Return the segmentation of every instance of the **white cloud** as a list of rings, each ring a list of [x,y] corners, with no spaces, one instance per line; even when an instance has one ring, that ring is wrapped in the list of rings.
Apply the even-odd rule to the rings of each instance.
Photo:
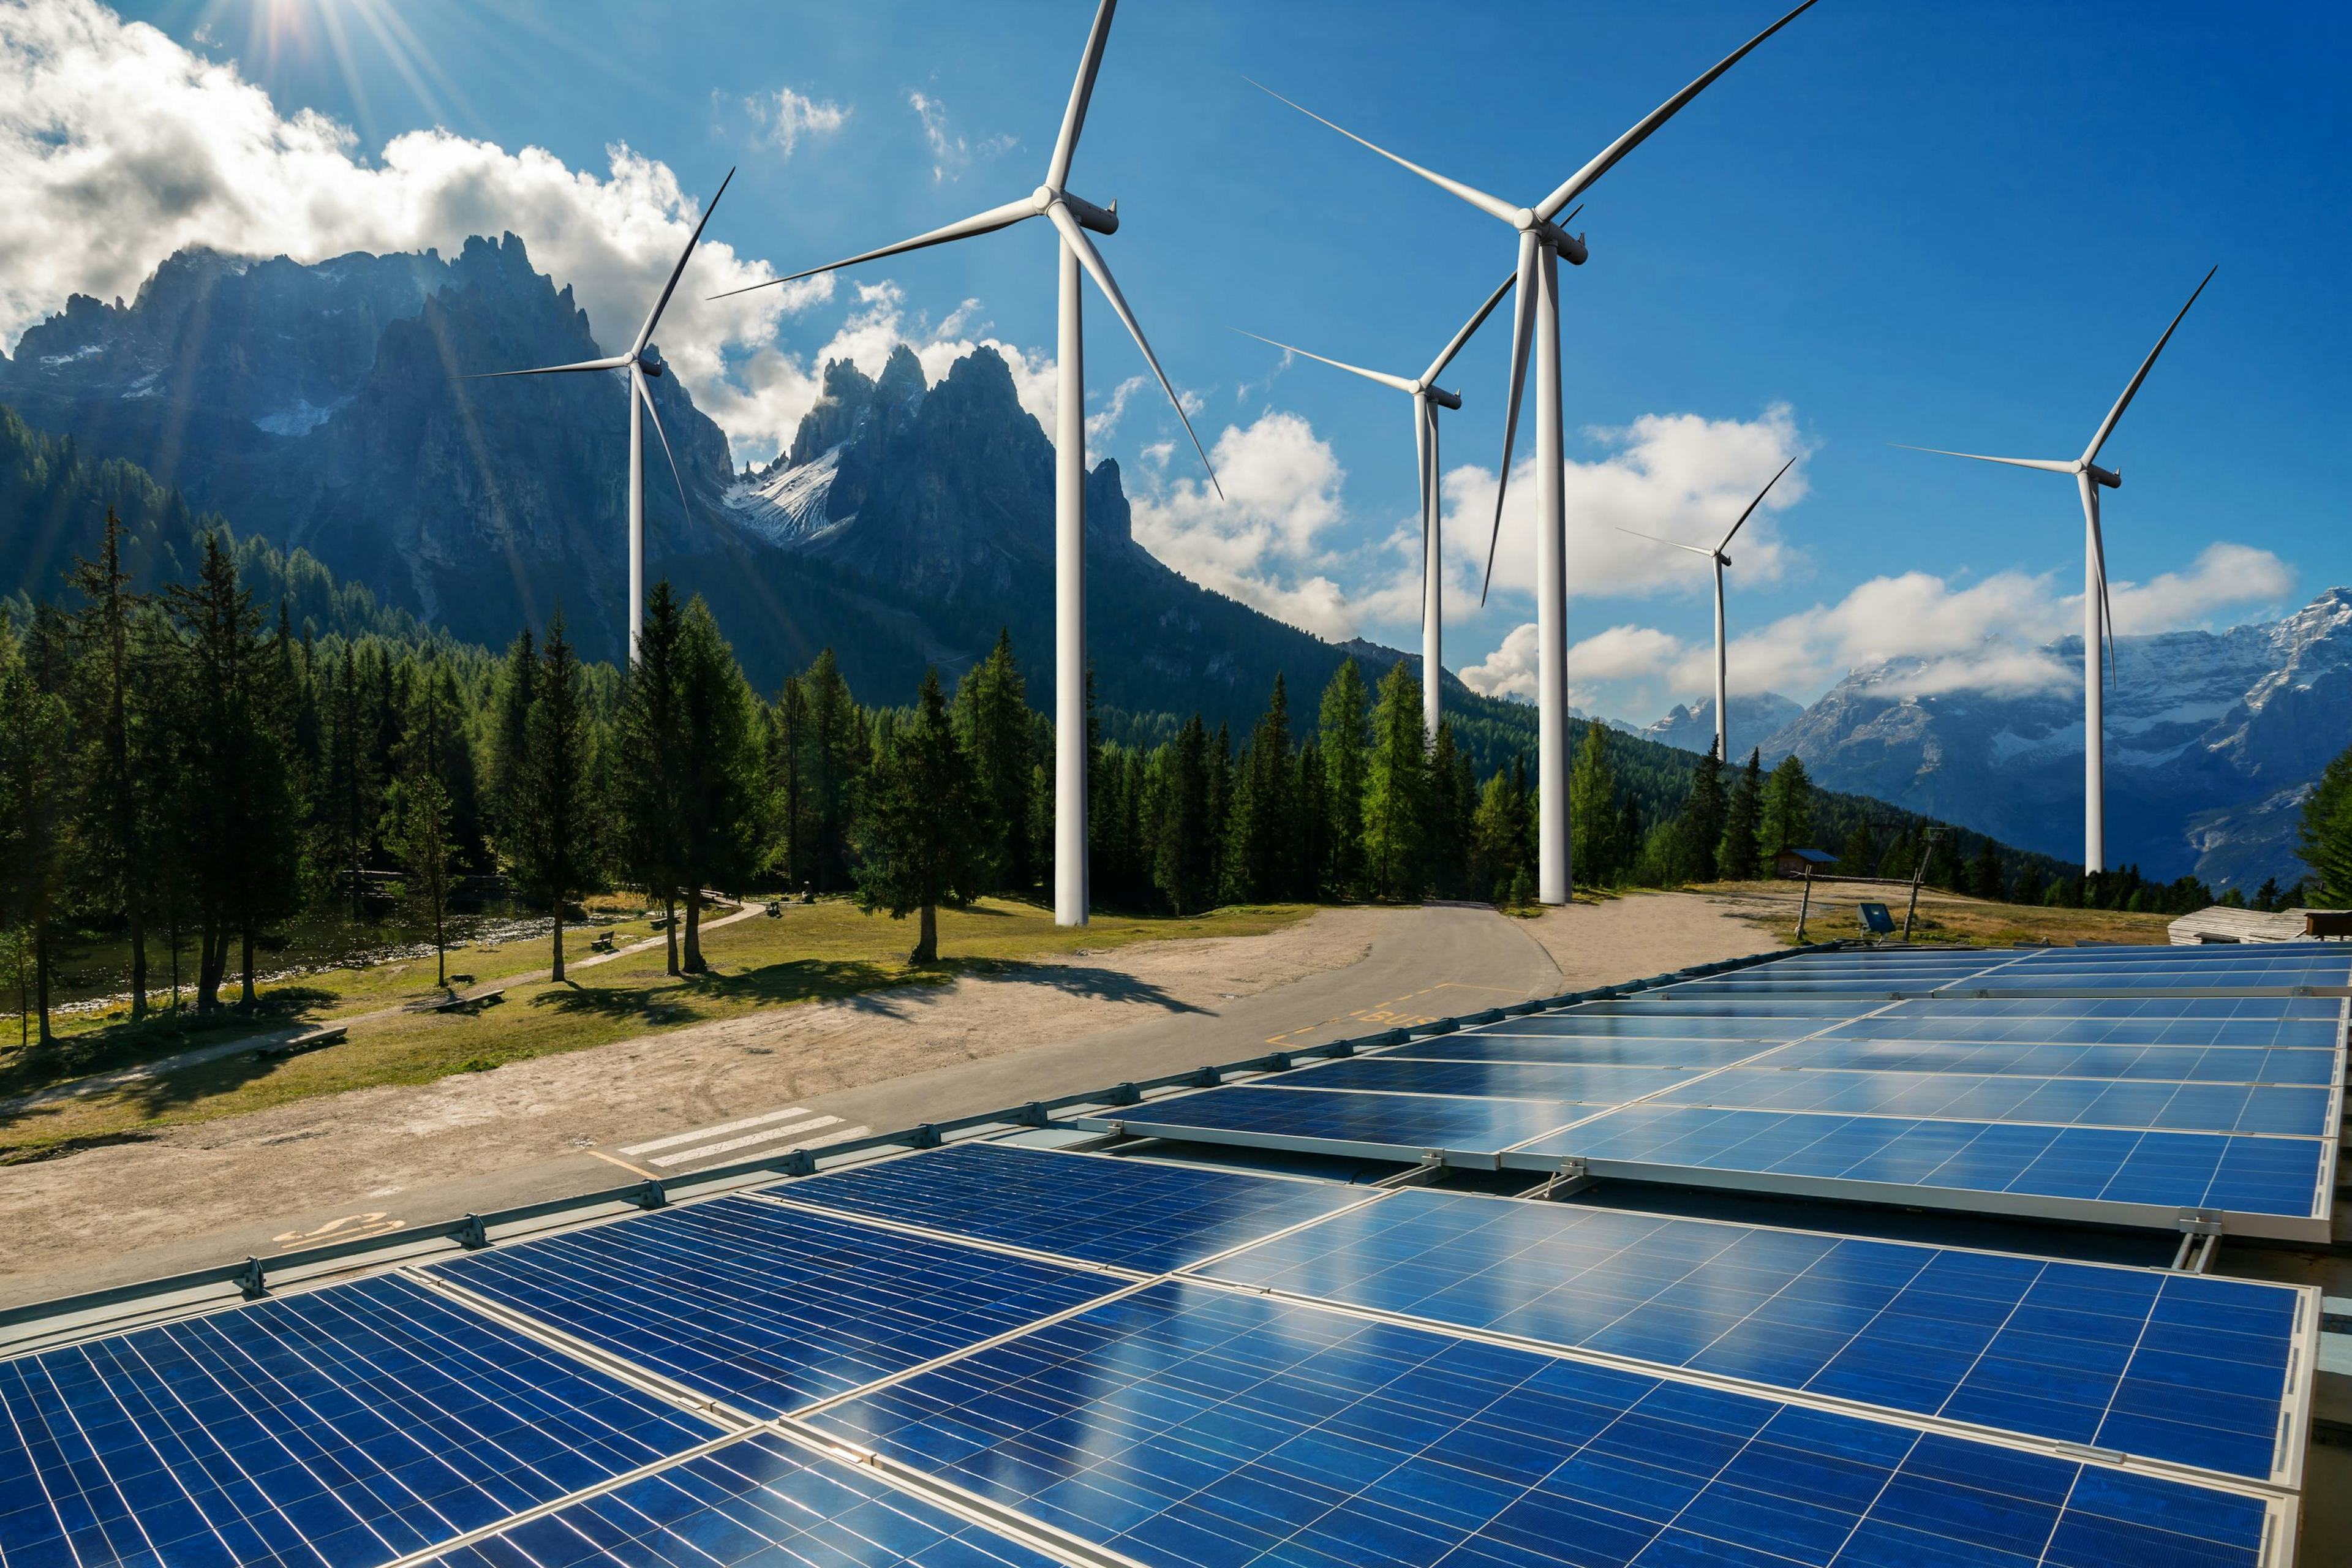
[[[371,163],[348,128],[308,110],[286,116],[235,68],[193,54],[153,27],[125,21],[91,0],[10,0],[0,21],[0,342],[12,347],[26,328],[79,291],[105,299],[131,295],[163,258],[185,246],[310,261],[352,251],[456,250],[469,235],[520,234],[538,268],[573,287],[603,345],[625,344],[656,296],[700,212],[669,168],[619,144],[610,149],[607,177],[572,169],[541,148],[514,152],[434,129],[395,136]],[[822,277],[715,303],[704,297],[774,277],[767,262],[741,258],[725,242],[705,240],[661,327],[660,349],[700,404],[725,403],[728,358],[772,342],[781,318],[832,295],[832,279]]]
[[[932,160],[932,172],[935,182],[942,183],[959,180],[974,161],[975,150],[952,126],[944,103],[936,97],[916,89],[907,92],[907,103],[918,117]],[[1018,139],[1003,133],[982,138],[975,153],[982,159],[993,159],[1018,145]]]
[[[2143,584],[2109,583],[2115,629],[2120,635],[2201,624],[2216,612],[2230,607],[2279,601],[2293,591],[2294,572],[2271,551],[2219,541],[2208,546],[2186,573],[2163,573]]]
[[[1571,678],[1578,680],[1612,681],[1650,677],[1667,669],[1683,650],[1680,639],[1662,630],[1628,624],[1613,626],[1573,645],[1568,656]]]
[[[746,107],[781,158],[790,159],[802,139],[826,136],[840,130],[852,111],[847,107],[827,100],[814,100],[790,88],[779,88],[775,92],[746,99]]]
[[[1538,692],[1538,627],[1533,623],[1523,623],[1509,631],[1496,650],[1478,664],[1463,668],[1459,672],[1463,681],[1474,690],[1488,696],[1534,701]]]
[[[1222,497],[1204,480],[1164,478],[1170,447],[1150,447],[1133,503],[1134,537],[1160,559],[1189,577],[1320,636],[1341,640],[1355,634],[1357,622],[1349,596],[1329,574],[1341,564],[1326,548],[1323,538],[1345,518],[1339,496],[1345,474],[1330,447],[1298,414],[1271,410],[1245,427],[1227,426],[1212,449],[1212,461],[1223,488]]]
[[[1710,583],[1704,561],[1620,530],[1703,546],[1718,542],[1774,472],[1791,458],[1807,454],[1789,406],[1776,404],[1753,421],[1712,420],[1692,414],[1643,416],[1625,428],[1588,430],[1588,437],[1615,449],[1593,462],[1566,462],[1570,593],[1581,597],[1706,593]],[[1530,593],[1535,570],[1536,502],[1530,424],[1522,420],[1520,455],[1514,463],[1493,570],[1495,592]],[[1448,510],[1444,542],[1448,558],[1481,576],[1494,523],[1496,483],[1494,471],[1473,465],[1451,469],[1441,481]],[[1805,465],[1801,461],[1771,491],[1727,551],[1742,581],[1765,584],[1780,578],[1790,558],[1771,521],[1806,495]]]

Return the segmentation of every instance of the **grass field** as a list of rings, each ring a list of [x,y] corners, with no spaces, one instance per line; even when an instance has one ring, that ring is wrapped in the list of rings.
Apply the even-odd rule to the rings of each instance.
[[[122,1086],[0,1112],[0,1164],[188,1123],[375,1085],[424,1083],[457,1072],[887,986],[945,984],[964,973],[1008,970],[1060,955],[1159,940],[1262,934],[1306,917],[1308,906],[1234,907],[1192,919],[1099,916],[1086,928],[1056,928],[1049,908],[990,900],[940,915],[940,963],[917,969],[905,962],[914,923],[863,914],[848,900],[828,900],[708,932],[703,945],[711,973],[688,979],[667,976],[659,948],[581,971],[561,985],[541,980],[512,984],[501,1003],[475,1013],[435,1014],[401,1005],[439,998],[430,959],[312,975],[264,993],[262,1019],[237,1016],[214,1030],[176,1033],[117,1025],[88,1032],[63,1056],[0,1048],[0,1092],[17,1097],[65,1079],[192,1050],[264,1026],[352,1020],[347,1043],[283,1060],[258,1061],[244,1050]],[[547,968],[549,942],[541,940],[452,955],[452,969],[484,984]],[[567,931],[567,956],[584,956],[585,937]],[[614,930],[624,939],[649,934],[640,921]]]
[[[2084,942],[2162,945],[2168,942],[2171,916],[2003,903],[1923,889],[1910,938],[1915,944],[1995,946],[2037,943],[2065,945]],[[1908,896],[1907,886],[1866,887],[1851,884],[1817,884],[1813,889],[1805,938],[1814,942],[1863,936],[1857,906],[1864,900],[1886,903],[1899,929]],[[1801,885],[1788,880],[1713,884],[1698,890],[1723,896],[1740,905],[1742,913],[1785,942],[1793,942],[1802,894]]]

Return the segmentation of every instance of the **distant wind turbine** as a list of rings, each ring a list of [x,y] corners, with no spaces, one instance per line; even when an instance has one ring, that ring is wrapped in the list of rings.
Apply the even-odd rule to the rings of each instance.
[[[651,339],[706,226],[735,171],[730,168],[681,253],[663,289],[626,353],[593,361],[522,370],[488,373],[465,379],[626,370],[630,386],[628,510],[628,582],[627,654],[632,667],[637,662],[644,599],[643,419],[650,418],[673,473],[683,508],[688,506],[681,478],[646,384],[647,378],[662,376],[665,370]]]
[[[1556,220],[1577,198],[1727,69],[1816,2],[1803,2],[1652,111],[1534,206],[1518,206],[1390,153],[1278,94],[1268,93],[1518,231],[1518,250],[1513,346],[1505,442],[1495,522],[1496,541],[1531,340],[1537,352],[1536,467],[1538,493],[1536,600],[1538,632],[1538,898],[1549,905],[1568,902],[1572,889],[1570,855],[1564,466],[1557,258],[1581,266],[1589,256],[1582,237],[1570,235]],[[1491,540],[1486,580],[1491,584],[1494,545]]]
[[[1409,379],[1333,360],[1246,331],[1241,334],[1401,391],[1412,397],[1419,500],[1422,523],[1423,704],[1425,731],[1433,740],[1441,721],[1442,625],[1442,570],[1440,528],[1438,408],[1460,409],[1460,395],[1435,385],[1436,379],[1514,286],[1515,274],[1507,278],[1418,378]]]
[[[2219,268],[2213,268],[2198,285],[2144,361],[2079,458],[2070,460],[2025,459],[1896,445],[1907,449],[2072,475],[2076,480],[2085,520],[2084,654],[2085,699],[2085,774],[2084,870],[2104,871],[2104,738],[2100,651],[2104,634],[2109,679],[2114,674],[2113,635],[2098,489],[2120,488],[2121,473],[2097,466],[2096,458],[2181,321]]]
[[[1715,632],[1715,679],[1716,734],[1714,752],[1718,761],[1727,763],[1727,668],[1724,570],[1732,563],[1725,552],[1734,537],[1796,459],[1793,456],[1757,495],[1716,547],[1710,550],[1626,529],[1619,531],[1706,557],[1713,563]]]
[[[1066,190],[1069,171],[1106,47],[1117,0],[1100,0],[1044,182],[1026,196],[900,242],[754,287],[768,287],[996,230],[1040,216],[1060,233],[1056,435],[1056,646],[1055,921],[1064,927],[1087,924],[1089,914],[1086,774],[1087,748],[1084,491],[1086,479],[1081,269],[1092,279],[1135,341],[1179,416],[1221,500],[1215,474],[1178,397],[1088,233],[1115,234],[1119,226],[1116,202],[1099,208]]]

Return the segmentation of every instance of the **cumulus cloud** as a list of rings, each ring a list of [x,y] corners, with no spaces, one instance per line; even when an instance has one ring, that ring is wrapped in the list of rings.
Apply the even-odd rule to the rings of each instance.
[[[1355,635],[1357,621],[1348,595],[1330,574],[1344,564],[1327,546],[1327,535],[1345,520],[1340,497],[1345,474],[1330,447],[1297,413],[1268,411],[1246,426],[1227,426],[1212,448],[1212,461],[1223,488],[1222,497],[1204,480],[1165,478],[1171,446],[1150,447],[1133,507],[1134,535],[1149,551],[1189,577],[1319,636],[1341,640]]]
[[[536,267],[572,287],[605,347],[626,343],[691,233],[700,208],[669,168],[623,145],[611,147],[605,177],[571,168],[541,148],[513,152],[433,129],[396,136],[370,162],[349,128],[308,110],[288,116],[235,68],[188,51],[154,27],[125,21],[92,0],[9,0],[0,29],[0,343],[7,346],[72,292],[126,297],[172,252],[191,246],[310,261],[352,251],[454,250],[470,235],[514,231],[525,238]],[[829,276],[713,303],[703,297],[773,278],[771,267],[706,238],[658,335],[664,355],[700,403],[724,402],[730,357],[771,342],[782,318],[832,296]]]
[[[1710,419],[1693,414],[1645,416],[1622,428],[1593,428],[1585,434],[1610,451],[1591,462],[1567,461],[1564,483],[1570,525],[1569,584],[1571,595],[1590,597],[1707,592],[1710,584],[1704,562],[1622,530],[1696,545],[1715,544],[1782,464],[1808,454],[1788,405],[1775,404],[1755,420]],[[1494,523],[1496,484],[1495,471],[1473,465],[1454,468],[1442,479],[1447,514],[1444,544],[1450,561],[1480,576]],[[1524,450],[1532,430],[1522,424],[1522,449],[1507,487],[1493,576],[1496,593],[1530,593],[1534,582],[1537,505],[1534,461]],[[1790,560],[1772,521],[1808,493],[1801,460],[1775,487],[1728,551],[1743,581],[1767,584],[1780,578]]]
[[[1491,697],[1533,701],[1538,692],[1538,627],[1533,623],[1523,623],[1508,632],[1497,648],[1479,663],[1461,668],[1458,675],[1474,690]]]
[[[840,130],[851,113],[847,107],[827,100],[814,100],[790,88],[779,88],[775,92],[746,99],[746,106],[766,139],[782,158],[789,158],[803,139],[828,135]]]
[[[943,102],[935,96],[918,89],[909,89],[906,96],[909,107],[917,116],[932,160],[932,173],[936,183],[957,181],[971,166],[975,158],[994,158],[1018,145],[1017,138],[1002,133],[982,139],[976,150],[954,130]]]

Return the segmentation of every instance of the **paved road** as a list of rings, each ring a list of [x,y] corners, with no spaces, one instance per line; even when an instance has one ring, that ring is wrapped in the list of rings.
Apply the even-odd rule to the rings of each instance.
[[[1199,1011],[1182,1012],[788,1105],[745,1105],[721,1122],[703,1127],[648,1126],[610,1148],[523,1164],[501,1173],[404,1190],[355,1213],[352,1205],[303,1213],[278,1194],[257,1194],[254,1223],[37,1278],[0,1279],[0,1305],[45,1299],[302,1247],[625,1184],[642,1175],[681,1176],[706,1166],[964,1115],[1255,1054],[1484,1008],[1559,990],[1559,970],[1520,923],[1482,908],[1429,907],[1390,925],[1358,963]]]

